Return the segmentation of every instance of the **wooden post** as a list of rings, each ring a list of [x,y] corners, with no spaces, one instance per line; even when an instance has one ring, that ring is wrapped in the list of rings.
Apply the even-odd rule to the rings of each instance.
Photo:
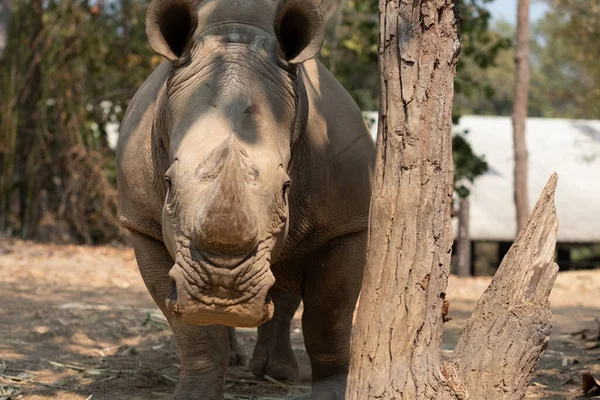
[[[553,201],[557,177],[553,176],[544,190],[528,223],[507,255],[468,323],[451,361],[442,363],[440,356],[443,322],[447,308],[446,293],[452,239],[450,209],[453,192],[451,114],[455,68],[460,46],[457,33],[456,4],[451,0],[380,0],[380,35],[379,44],[381,97],[376,167],[371,208],[367,262],[351,349],[351,364],[346,395],[347,400],[453,399],[497,400],[522,398],[534,366],[549,337],[551,324],[548,297],[558,270],[553,261],[558,222]]]
[[[514,163],[514,196],[516,211],[517,233],[524,227],[529,215],[528,183],[528,156],[525,137],[529,86],[530,79],[529,62],[529,0],[518,0],[516,40],[515,67],[516,71],[512,117],[513,127]]]
[[[458,261],[457,275],[463,277],[471,276],[471,243],[469,235],[469,200],[465,198],[461,198],[459,202],[458,227],[457,255]]]

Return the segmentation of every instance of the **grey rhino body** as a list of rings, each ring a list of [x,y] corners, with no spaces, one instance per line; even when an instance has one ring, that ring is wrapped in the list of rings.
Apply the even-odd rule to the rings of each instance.
[[[186,0],[155,0],[148,11],[147,30],[151,46],[166,58],[135,94],[124,116],[117,152],[117,175],[122,225],[131,231],[137,261],[146,286],[173,329],[181,362],[181,375],[175,399],[223,399],[223,378],[229,359],[228,326],[258,326],[259,338],[250,366],[253,373],[292,376],[297,368],[289,341],[289,323],[301,299],[304,304],[303,333],[313,372],[313,399],[343,398],[348,367],[352,317],[363,275],[374,147],[358,106],[335,79],[314,57],[322,44],[324,28],[318,5],[308,0],[288,0],[276,6],[269,0],[206,0],[196,9]]]

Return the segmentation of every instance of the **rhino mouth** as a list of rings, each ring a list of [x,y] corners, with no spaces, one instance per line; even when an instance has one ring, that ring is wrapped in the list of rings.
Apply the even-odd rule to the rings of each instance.
[[[221,257],[207,256],[196,249],[189,240],[178,243],[175,263],[169,274],[173,282],[172,292],[166,300],[167,309],[176,317],[187,323],[198,325],[211,325],[218,324],[242,327],[254,327],[272,319],[274,308],[268,293],[275,280],[270,268],[270,258],[274,243],[272,239],[259,242],[256,248],[245,258],[232,261]]]

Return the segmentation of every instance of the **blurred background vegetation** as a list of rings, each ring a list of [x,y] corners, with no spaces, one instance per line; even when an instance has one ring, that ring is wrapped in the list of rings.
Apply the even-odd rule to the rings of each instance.
[[[104,243],[122,239],[123,232],[118,225],[113,151],[110,146],[107,124],[120,121],[129,100],[146,77],[162,60],[152,52],[146,40],[144,22],[148,0],[12,0],[11,21],[7,44],[0,59],[0,234],[60,242]],[[600,4],[593,0],[546,0],[549,12],[532,27],[532,76],[529,107],[529,116],[597,119],[600,115]],[[513,26],[504,21],[492,22],[488,8],[492,0],[462,0],[460,6],[463,49],[458,67],[455,89],[455,121],[464,114],[511,115],[514,74]],[[328,36],[320,58],[350,92],[363,110],[378,110],[377,42],[378,38],[378,0],[334,0],[328,3]],[[464,182],[473,180],[486,169],[485,161],[472,153],[465,132],[456,132],[455,139],[456,188],[459,196],[468,196]]]

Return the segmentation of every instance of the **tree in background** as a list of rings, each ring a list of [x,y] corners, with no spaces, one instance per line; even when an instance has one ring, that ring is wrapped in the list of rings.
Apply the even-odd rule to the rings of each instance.
[[[472,111],[465,106],[473,99],[490,99],[494,97],[498,88],[496,82],[481,78],[487,71],[497,66],[499,54],[511,48],[511,39],[490,26],[491,15],[485,6],[494,0],[468,0],[460,2],[459,9],[461,37],[463,49],[457,67],[455,82],[455,99],[453,111],[453,119],[456,123],[461,115],[468,114]]]
[[[62,232],[71,239],[88,243],[111,240],[120,236],[114,180],[113,155],[108,147],[104,127],[107,122],[119,120],[128,100],[160,59],[153,56],[147,45],[144,27],[145,4],[141,2],[110,2],[105,5],[78,0],[15,0],[13,4],[11,34],[0,67],[0,232],[31,238],[48,238],[44,227],[53,232]]]
[[[529,215],[528,192],[528,159],[525,135],[530,75],[529,64],[529,0],[518,0],[515,58],[516,74],[514,89],[513,113],[512,117],[513,125],[514,165],[514,195],[516,210],[517,235],[525,225]]]
[[[469,230],[470,206],[469,199],[470,191],[469,187],[474,182],[476,178],[485,173],[488,169],[488,165],[483,156],[479,156],[474,153],[466,137],[468,131],[462,132],[455,132],[453,136],[454,191],[455,195],[458,199],[458,207],[453,204],[453,215],[458,216],[458,234],[456,240],[457,267],[456,272],[458,276],[470,276],[472,267],[471,264],[471,244]]]
[[[531,76],[528,100],[528,117],[599,119],[600,115],[600,6],[597,2],[589,1],[585,2],[573,0],[548,0],[549,11],[531,27],[532,31],[530,38],[530,68]],[[499,49],[493,63],[486,68],[481,68],[465,63],[465,72],[474,82],[485,82],[484,90],[469,91],[469,97],[457,91],[455,99],[455,105],[461,114],[510,116],[512,111],[515,82],[515,63],[513,46]],[[490,29],[510,43],[515,40],[515,27],[504,21],[497,21]]]
[[[343,8],[328,21],[327,39],[319,56],[320,59],[350,93],[362,110],[377,110],[379,97],[377,67],[378,12],[377,0],[348,0]]]
[[[0,57],[2,57],[3,52],[6,46],[8,39],[8,35],[11,17],[11,0],[0,0]]]
[[[328,39],[320,55],[320,59],[336,76],[357,102],[362,110],[378,110],[379,96],[377,69],[377,59],[378,19],[379,5],[377,0],[348,0],[338,19],[331,17],[328,29]],[[469,110],[465,107],[469,100],[485,94],[486,98],[492,98],[496,87],[493,82],[480,78],[483,72],[496,66],[497,57],[511,47],[511,38],[490,28],[491,15],[485,6],[494,0],[466,0],[459,3],[459,7],[462,48],[462,55],[458,63],[455,81],[455,101],[453,111],[453,121],[458,122],[459,118]],[[468,184],[473,182],[476,177],[486,172],[488,166],[482,158],[474,154],[463,132],[457,132],[454,137],[455,163],[455,187],[459,198],[465,198],[469,196]]]
[[[596,1],[566,0],[547,0],[551,10],[536,25],[533,46],[533,67],[539,71],[533,78],[532,85],[538,86],[542,98],[548,99],[544,109],[544,116],[556,117],[600,119],[600,4]],[[539,76],[539,82],[535,81],[536,75]]]
[[[330,20],[328,28],[328,39],[320,55],[320,59],[336,76],[363,110],[374,110],[378,108],[379,94],[377,70],[378,6],[377,0],[348,0],[338,19],[334,16]],[[485,6],[495,0],[463,0],[459,4],[460,27],[463,44],[462,56],[457,67],[455,82],[455,96],[457,100],[453,112],[453,119],[456,123],[460,116],[466,114],[463,104],[469,99],[484,93],[488,98],[493,96],[495,84],[478,78],[479,72],[495,66],[497,57],[500,52],[511,47],[511,39],[490,27],[491,15]]]

